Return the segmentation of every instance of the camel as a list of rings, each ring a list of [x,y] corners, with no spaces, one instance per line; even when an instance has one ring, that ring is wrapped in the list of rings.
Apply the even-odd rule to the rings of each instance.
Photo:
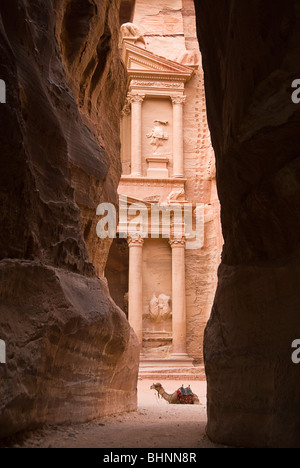
[[[168,394],[164,389],[160,383],[155,383],[157,384],[153,384],[150,388],[156,390],[160,396],[164,399],[170,404],[181,404],[181,400],[178,394],[178,391],[176,391],[172,394]],[[193,398],[193,403],[189,403],[191,404],[195,404],[199,405],[200,403],[199,397],[195,394],[193,394],[194,400]]]

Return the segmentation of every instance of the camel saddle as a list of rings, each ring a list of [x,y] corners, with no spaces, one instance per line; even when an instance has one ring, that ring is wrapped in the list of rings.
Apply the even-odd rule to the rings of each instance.
[[[177,390],[178,399],[180,402],[180,404],[194,404],[195,398],[194,399],[194,394],[191,389],[190,387],[185,388],[182,386],[181,388]]]

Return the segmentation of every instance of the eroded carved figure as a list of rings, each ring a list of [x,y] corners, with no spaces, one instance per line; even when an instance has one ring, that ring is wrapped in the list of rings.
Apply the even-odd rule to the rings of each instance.
[[[150,316],[151,320],[157,322],[161,322],[170,318],[171,314],[170,300],[170,296],[169,296],[162,294],[158,297],[154,294],[150,302]]]
[[[123,39],[126,38],[134,39],[134,41],[137,45],[137,43],[142,43],[145,47],[146,43],[144,37],[140,30],[135,24],[128,22],[129,23],[124,23],[121,27],[121,34]]]
[[[184,201],[185,199],[185,190],[183,189],[179,189],[177,190],[173,190],[168,197],[168,203],[174,202],[177,201]]]
[[[163,146],[164,142],[168,140],[169,136],[166,132],[165,134],[164,128],[168,123],[168,121],[155,120],[154,122],[154,126],[151,132],[152,133],[147,134],[147,138],[151,139],[150,140],[150,144],[154,147],[154,155],[159,153],[159,149]]]

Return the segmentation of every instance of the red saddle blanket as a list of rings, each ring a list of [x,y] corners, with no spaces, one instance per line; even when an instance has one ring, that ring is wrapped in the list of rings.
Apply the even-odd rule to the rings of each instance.
[[[178,399],[180,402],[180,404],[194,404],[194,395],[192,391],[189,388],[185,389],[183,387],[177,390]]]

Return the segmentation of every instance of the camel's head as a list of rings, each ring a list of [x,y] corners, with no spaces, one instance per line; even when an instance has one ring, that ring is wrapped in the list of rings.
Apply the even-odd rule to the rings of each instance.
[[[152,383],[154,384],[149,388],[152,389],[159,391],[158,390],[163,386],[159,383],[155,383],[157,384]]]

